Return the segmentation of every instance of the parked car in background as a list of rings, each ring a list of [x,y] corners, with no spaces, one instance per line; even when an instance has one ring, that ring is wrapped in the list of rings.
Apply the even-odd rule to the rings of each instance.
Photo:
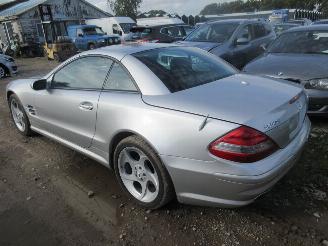
[[[301,26],[299,24],[285,23],[280,23],[282,24],[277,24],[273,25],[273,28],[277,36],[279,36],[285,31],[291,28],[297,27]]]
[[[99,27],[95,25],[73,25],[67,27],[68,36],[69,36],[75,45],[78,50],[88,50],[97,48],[110,45],[119,44],[121,43],[120,37],[117,35],[108,35]]]
[[[182,25],[186,24],[179,18],[167,17],[152,17],[150,18],[138,18],[137,21],[137,25],[144,26],[149,26],[166,25]]]
[[[304,87],[309,97],[309,114],[316,115],[328,115],[328,30],[328,26],[322,25],[310,25],[312,26],[300,27],[291,29],[282,34],[270,47],[264,55],[250,63],[244,69],[244,71],[251,74],[263,75],[286,80],[287,84],[293,83],[301,85]]]
[[[312,23],[312,21],[306,18],[302,18],[300,19],[292,19],[287,22],[288,23],[293,24],[297,24],[303,26],[311,25]]]
[[[263,53],[265,49],[264,47],[268,46],[276,37],[276,36],[270,24],[261,20],[255,19],[248,20],[234,19],[229,20],[224,20],[208,22],[200,26],[191,33],[183,41],[177,42],[180,44],[198,47],[203,49],[224,59],[236,67],[240,69],[250,61]]]
[[[171,43],[182,39],[187,36],[187,32],[190,32],[191,27],[187,25],[158,25],[156,26],[137,26],[132,28],[129,37],[126,38],[127,41],[138,41],[158,43]]]
[[[137,25],[135,21],[132,18],[128,17],[105,17],[107,18],[90,19],[86,20],[86,24],[95,25],[96,25],[102,28],[102,30],[108,34],[112,35],[115,34],[120,36],[121,40],[125,40],[128,35],[129,35],[131,28]]]
[[[240,74],[231,66],[212,54],[192,47],[183,47],[166,44],[134,44],[107,47],[86,52],[74,57],[58,67],[41,79],[23,79],[12,82],[7,86],[6,94],[12,118],[18,131],[24,135],[30,135],[34,131],[57,141],[96,160],[106,166],[114,169],[118,181],[122,188],[135,202],[148,209],[155,209],[164,205],[176,196],[181,203],[235,207],[247,205],[267,191],[286,174],[297,161],[308,138],[310,130],[310,122],[306,116],[307,102],[306,96],[301,87],[287,84],[272,79]]]
[[[14,59],[8,55],[0,54],[0,78],[3,78],[7,76],[10,76],[17,73],[17,66]]]
[[[318,20],[312,23],[314,25],[328,24],[328,19],[321,19],[323,20]]]

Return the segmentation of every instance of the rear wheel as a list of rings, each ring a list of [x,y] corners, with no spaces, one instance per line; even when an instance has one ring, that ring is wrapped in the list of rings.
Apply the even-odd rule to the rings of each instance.
[[[28,118],[25,112],[24,108],[20,102],[17,96],[13,94],[13,95],[10,96],[9,101],[11,116],[14,122],[17,129],[22,135],[26,136],[30,136],[32,135],[32,131],[30,128],[30,123]]]
[[[57,54],[59,53],[54,53],[53,57],[54,55],[54,59],[56,62],[60,62],[61,60],[59,55]]]
[[[123,190],[128,193],[131,198],[137,203],[143,207],[150,209],[156,209],[165,205],[174,197],[174,191],[172,183],[168,173],[161,162],[158,156],[146,142],[137,136],[131,136],[121,141],[118,145],[114,153],[114,168],[116,176]]]
[[[0,78],[4,78],[6,75],[6,69],[2,66],[0,66]]]
[[[93,44],[89,44],[89,48],[88,46],[89,50],[92,50],[96,48],[97,47]]]

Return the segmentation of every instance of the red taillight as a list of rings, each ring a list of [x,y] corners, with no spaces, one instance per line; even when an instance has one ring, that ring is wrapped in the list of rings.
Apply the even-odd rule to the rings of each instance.
[[[254,129],[245,126],[241,126],[222,137],[216,140],[210,144],[209,149],[210,153],[218,157],[236,162],[245,163],[255,162],[265,158],[270,155],[278,149],[278,146],[266,135]]]

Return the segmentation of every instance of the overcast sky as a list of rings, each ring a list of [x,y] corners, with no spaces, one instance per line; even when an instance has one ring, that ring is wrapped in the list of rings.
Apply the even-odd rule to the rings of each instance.
[[[203,8],[205,6],[210,3],[221,2],[225,1],[223,0],[143,0],[140,10],[142,12],[146,12],[153,9],[158,10],[163,10],[169,13],[176,13],[176,12],[180,15],[186,14],[187,15],[197,15]],[[108,10],[108,7],[107,0],[87,0],[90,2],[105,10]]]

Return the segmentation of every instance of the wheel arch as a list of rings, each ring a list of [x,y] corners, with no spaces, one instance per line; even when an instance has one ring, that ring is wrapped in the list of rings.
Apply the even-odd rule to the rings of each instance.
[[[137,136],[144,140],[155,152],[159,157],[161,159],[159,155],[159,153],[155,147],[147,138],[136,132],[131,130],[123,130],[121,131],[116,133],[112,139],[111,140],[109,146],[109,165],[113,170],[114,164],[114,159],[113,161],[114,156],[114,152],[118,144],[124,139],[131,136]],[[163,162],[164,168],[165,166]]]
[[[10,71],[8,67],[2,63],[0,63],[0,65],[5,71],[7,75],[10,75]]]
[[[9,102],[9,99],[11,95],[16,94],[12,91],[11,90],[7,91],[7,95],[6,93],[7,98],[7,102]]]

